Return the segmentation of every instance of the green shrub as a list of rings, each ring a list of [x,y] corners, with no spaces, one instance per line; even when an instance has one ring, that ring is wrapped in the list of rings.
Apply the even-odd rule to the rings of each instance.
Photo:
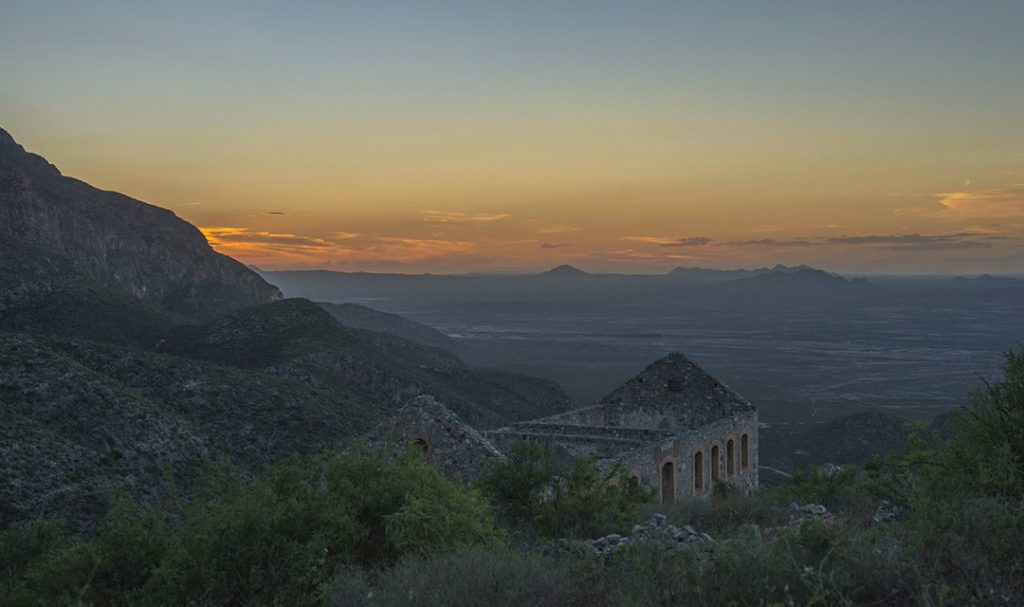
[[[508,522],[545,537],[585,538],[626,531],[637,521],[641,505],[649,500],[650,493],[627,484],[622,466],[602,470],[591,457],[576,457],[558,472],[551,448],[531,443],[515,445],[508,460],[492,462],[479,481],[479,486],[499,507]]]
[[[357,605],[462,607],[469,605],[517,605],[543,607],[596,604],[581,601],[574,568],[549,556],[530,551],[521,551],[502,548],[495,550],[470,550],[423,559],[412,559],[382,573],[375,582],[361,571],[346,571],[333,581],[326,591],[328,605],[340,607]]]
[[[391,564],[404,557],[495,543],[501,538],[488,505],[476,493],[450,483],[424,462],[407,458],[393,463],[369,454],[343,455],[329,454],[304,467],[294,463],[277,466],[248,481],[231,474],[211,473],[200,495],[146,510],[125,503],[110,512],[104,529],[89,539],[63,538],[54,522],[15,528],[0,537],[0,563],[3,567],[3,603],[12,605],[61,604],[128,605],[200,604],[205,605],[306,605],[319,603],[322,586],[345,564],[376,566]]]

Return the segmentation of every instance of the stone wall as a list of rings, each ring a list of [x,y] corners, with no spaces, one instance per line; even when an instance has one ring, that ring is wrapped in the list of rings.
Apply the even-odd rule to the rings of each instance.
[[[672,433],[639,428],[630,428],[599,426],[589,426],[576,424],[533,421],[519,423],[509,427],[488,432],[485,436],[505,449],[515,442],[528,441],[540,442],[562,448],[568,453],[576,455],[592,455],[599,458],[613,457],[625,451],[629,451],[656,441],[673,437]]]
[[[671,487],[672,500],[710,497],[714,484],[712,477],[712,448],[718,445],[718,479],[748,494],[758,487],[758,424],[756,411],[731,416],[682,433],[675,437],[618,454],[614,457],[614,461],[622,461],[629,473],[637,478],[642,485],[656,490],[662,501],[666,501],[663,491],[663,482],[665,488]],[[695,455],[701,452],[700,489],[696,488],[694,469]],[[730,475],[728,468],[728,441],[733,440],[733,469]],[[742,435],[747,435],[747,462],[744,468],[742,453]],[[663,475],[666,464],[671,464],[671,482],[667,482]]]
[[[419,396],[400,408],[390,417],[368,433],[364,438],[367,447],[397,455],[408,453],[424,458],[446,476],[453,479],[468,480],[479,476],[489,461],[503,457],[502,453],[488,440],[475,429],[461,421],[459,417],[430,396]]]

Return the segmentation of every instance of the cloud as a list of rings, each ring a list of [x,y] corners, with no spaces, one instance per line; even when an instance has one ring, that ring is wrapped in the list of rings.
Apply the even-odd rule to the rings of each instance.
[[[702,246],[707,245],[712,242],[712,239],[703,236],[697,237],[681,238],[671,242],[658,244],[659,246],[666,247],[681,247]]]
[[[288,233],[275,233],[264,231],[250,231],[246,228],[228,227],[201,227],[200,229],[212,246],[227,243],[276,244],[304,247],[319,248],[328,248],[332,246],[331,242],[324,239]]]
[[[647,243],[661,245],[671,244],[677,241],[674,239],[665,237],[649,236],[644,236],[628,236],[620,237],[620,240]]]
[[[540,245],[540,248],[545,249],[553,249],[560,248],[569,247],[572,245],[565,243],[549,243],[545,242]]]
[[[799,247],[814,246],[819,243],[813,241],[800,238],[794,239],[774,239],[767,238],[756,240],[734,241],[729,243],[730,245],[745,246],[750,246],[791,247]]]
[[[240,227],[200,227],[201,231],[216,250],[245,262],[284,267],[323,267],[326,259],[343,259],[353,263],[367,262],[376,264],[389,262],[404,263],[472,254],[477,246],[474,242],[436,239],[409,238],[394,236],[376,236],[342,232],[333,233],[334,240],[297,234],[254,231]]]
[[[711,238],[702,236],[696,237],[672,238],[664,237],[639,235],[641,236],[626,236],[618,238],[621,240],[653,244],[663,247],[683,247],[704,246],[714,242]]]
[[[536,232],[539,234],[556,234],[580,231],[582,228],[573,225],[557,224],[550,224],[552,225],[547,225],[537,228]]]
[[[286,213],[279,211],[270,211],[266,213],[270,215],[283,215]]]
[[[847,236],[829,238],[825,242],[829,244],[854,245],[882,245],[881,248],[897,249],[934,250],[991,248],[991,243],[973,240],[980,235],[968,232],[942,235],[922,235],[918,233],[881,235]]]
[[[488,223],[502,220],[511,216],[509,214],[499,213],[492,214],[481,213],[444,212],[433,210],[422,211],[423,220],[432,223],[446,223],[473,224]]]
[[[989,189],[972,192],[955,192],[940,194],[944,214],[951,215],[992,218],[1001,217],[1019,217],[1024,216],[1024,188],[1016,185],[1006,188]]]

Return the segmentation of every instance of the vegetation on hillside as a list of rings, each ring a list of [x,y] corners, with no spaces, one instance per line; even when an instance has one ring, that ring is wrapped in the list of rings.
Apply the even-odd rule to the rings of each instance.
[[[112,512],[103,530],[89,537],[64,536],[57,522],[43,521],[11,527],[0,537],[0,604],[395,605],[905,605],[1022,604],[1024,595],[1024,350],[1006,353],[1003,380],[981,388],[957,421],[960,431],[946,443],[924,435],[912,436],[902,452],[830,475],[810,474],[745,497],[720,488],[711,501],[681,504],[665,513],[675,525],[692,525],[716,538],[709,554],[669,549],[656,542],[639,542],[599,555],[588,542],[554,541],[550,538],[594,537],[642,520],[643,499],[583,459],[562,470],[562,482],[550,484],[550,458],[541,450],[526,447],[483,477],[478,488],[453,485],[419,460],[405,459],[390,463],[369,454],[326,455],[307,465],[280,465],[249,481],[215,467],[201,495],[145,508],[126,503]],[[793,520],[789,502],[823,504],[835,516],[827,520]],[[877,516],[881,504],[890,515]]]

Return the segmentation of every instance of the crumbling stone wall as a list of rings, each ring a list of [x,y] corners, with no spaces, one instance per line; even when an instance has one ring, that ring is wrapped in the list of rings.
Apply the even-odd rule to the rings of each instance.
[[[631,450],[673,436],[670,432],[636,428],[628,428],[584,425],[552,422],[548,417],[544,421],[522,422],[509,427],[488,432],[486,436],[503,448],[507,448],[512,444],[523,441],[539,442],[562,448],[569,453],[579,455],[592,455],[599,458],[613,457],[622,452]]]
[[[489,461],[503,457],[502,453],[478,431],[465,423],[454,413],[430,396],[419,396],[408,402],[364,437],[367,447],[395,454],[409,453],[425,459],[447,477],[462,480],[468,480],[479,476]]]
[[[719,445],[720,480],[735,487],[742,492],[748,493],[758,488],[758,424],[756,411],[736,415],[689,430],[667,439],[614,455],[604,465],[611,465],[615,461],[621,461],[629,474],[638,478],[641,485],[657,490],[662,501],[675,501],[697,498],[703,499],[711,495],[713,488],[711,481],[711,446]],[[662,493],[662,471],[665,463],[673,463],[674,493],[669,500]],[[701,468],[702,486],[700,490],[695,489],[694,456],[699,451],[702,455]],[[728,474],[727,445],[729,439],[734,440],[734,467],[732,475]],[[744,434],[748,436],[748,450],[747,467],[742,466],[741,438]]]

